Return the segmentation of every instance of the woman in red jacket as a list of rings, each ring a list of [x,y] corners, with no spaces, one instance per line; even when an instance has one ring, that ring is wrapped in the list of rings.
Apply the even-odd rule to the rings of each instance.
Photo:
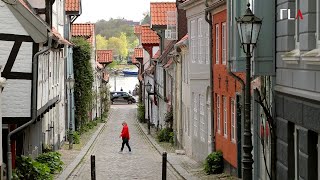
[[[122,137],[123,143],[122,141],[122,146],[120,152],[122,152],[124,148],[125,143],[128,148],[130,153],[131,151],[131,149],[129,145],[129,140],[130,138],[128,126],[126,122],[124,121],[122,124],[123,127],[122,130],[120,137]]]

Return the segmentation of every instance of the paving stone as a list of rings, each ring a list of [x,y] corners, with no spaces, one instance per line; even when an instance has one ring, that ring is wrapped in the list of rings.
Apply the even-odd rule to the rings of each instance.
[[[69,177],[70,180],[74,179],[79,180],[87,180],[91,179],[90,162],[90,155],[94,154],[96,161],[96,174],[97,180],[117,179],[144,179],[148,180],[161,179],[162,165],[162,156],[159,154],[139,128],[136,119],[136,105],[112,105],[110,116],[105,128],[99,136],[96,142],[80,164]],[[129,143],[133,153],[129,153],[126,146],[123,153],[118,153],[120,149],[122,141],[119,137],[122,127],[121,123],[125,120],[128,124],[130,133],[130,139]],[[168,164],[167,177],[168,180],[182,179]]]

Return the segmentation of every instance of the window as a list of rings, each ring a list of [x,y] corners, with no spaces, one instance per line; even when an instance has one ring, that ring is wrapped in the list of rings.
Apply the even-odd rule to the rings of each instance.
[[[201,95],[199,96],[200,104],[200,140],[203,142],[205,142],[205,137],[206,133],[205,126],[205,104],[204,106],[205,102],[205,99],[203,95]]]
[[[216,29],[215,27],[216,30],[215,31],[216,35],[215,33],[216,39],[215,45],[216,57],[215,55],[216,60],[216,64],[219,64],[219,24],[216,24]]]
[[[234,143],[235,142],[236,130],[236,112],[235,114],[236,110],[236,104],[234,100],[232,98],[231,101],[231,139]]]
[[[219,134],[221,131],[221,126],[220,111],[220,97],[218,94],[216,100],[217,98],[217,130]]]
[[[190,109],[188,106],[187,111],[187,115],[186,113],[188,125],[187,130],[188,128],[188,136],[190,136],[190,123],[191,119],[188,117],[190,117],[189,112],[190,114]]]
[[[224,131],[224,136],[227,137],[227,103],[226,98],[227,97],[223,96],[223,107],[224,111],[223,109],[224,114],[223,112],[224,126],[224,130],[223,133]]]
[[[198,50],[198,56],[199,64],[203,64],[204,57],[203,50],[204,44],[203,39],[204,41],[203,36],[203,29],[202,24],[203,26],[203,22],[202,18],[199,18],[198,21],[198,43],[199,41]]]
[[[191,47],[192,59],[192,63],[195,63],[197,58],[197,47],[196,32],[196,24],[195,20],[192,20],[191,23]]]
[[[193,110],[193,118],[194,124],[193,122],[194,126],[194,136],[197,137],[198,129],[198,102],[197,97],[193,92],[193,105],[194,103],[193,107],[194,105]]]
[[[206,33],[205,38],[205,63],[208,64],[210,63],[209,50],[210,50],[209,47],[210,49],[209,44],[209,27],[207,27],[205,28],[206,32],[205,35]]]
[[[226,64],[226,57],[227,59],[226,55],[227,57],[226,50],[227,43],[226,30],[226,23],[223,23],[222,26],[222,63],[225,64]]]

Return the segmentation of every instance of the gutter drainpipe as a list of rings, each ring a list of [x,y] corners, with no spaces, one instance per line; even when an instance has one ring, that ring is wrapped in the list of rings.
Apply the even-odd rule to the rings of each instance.
[[[26,123],[9,133],[8,136],[7,140],[8,142],[8,154],[7,152],[8,158],[8,180],[11,180],[12,178],[12,163],[11,144],[11,136],[21,131],[33,123],[37,120],[37,91],[38,67],[38,56],[50,50],[52,45],[52,33],[47,33],[49,34],[48,47],[36,53],[33,57],[33,61],[32,70],[33,74],[32,87],[33,88],[32,95],[32,119]]]
[[[214,96],[213,92],[214,92],[213,88],[214,88],[213,82],[214,78],[213,68],[212,57],[212,44],[213,46],[212,39],[212,26],[213,21],[211,12],[209,11],[213,10],[213,8],[209,8],[208,0],[206,0],[205,3],[205,4],[207,8],[205,10],[205,19],[209,25],[210,26],[209,31],[209,50],[210,68],[210,84],[211,102],[211,140],[212,138],[211,147],[211,151],[214,152],[215,150],[215,139],[214,122]]]

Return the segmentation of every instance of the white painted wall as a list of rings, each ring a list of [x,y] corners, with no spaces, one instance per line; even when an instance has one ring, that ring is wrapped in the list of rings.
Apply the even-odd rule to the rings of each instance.
[[[2,1],[0,1],[0,23],[0,33],[14,34],[21,35],[28,35],[28,34],[25,30],[20,24],[13,14],[8,8],[6,4]]]

